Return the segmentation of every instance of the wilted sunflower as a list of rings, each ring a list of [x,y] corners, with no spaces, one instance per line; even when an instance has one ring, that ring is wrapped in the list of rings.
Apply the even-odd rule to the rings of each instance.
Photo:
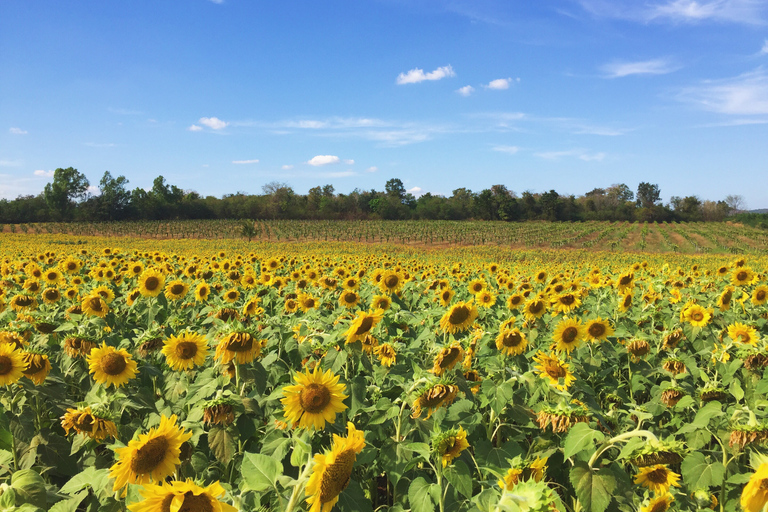
[[[584,325],[584,333],[587,340],[595,342],[598,341],[607,341],[607,338],[613,335],[615,331],[608,320],[604,320],[599,317],[598,318],[590,320]]]
[[[373,312],[368,312],[360,311],[350,326],[345,333],[346,339],[346,343],[352,343],[358,340],[364,339],[373,329],[383,317],[383,311],[378,310]]]
[[[109,419],[103,418],[93,413],[90,407],[73,409],[69,408],[65,414],[61,418],[61,425],[68,436],[71,429],[77,433],[86,435],[99,442],[109,437],[117,438],[118,433],[115,423]]]
[[[5,344],[9,345],[13,348],[18,349],[22,349],[29,344],[28,338],[29,336],[20,332],[10,331],[0,331],[0,344]]]
[[[9,302],[10,307],[16,312],[19,313],[27,311],[32,311],[36,309],[38,305],[37,300],[33,296],[27,295],[15,295]]]
[[[206,512],[237,512],[238,509],[228,504],[222,502],[217,499],[227,491],[217,481],[206,487],[200,487],[190,480],[184,481],[161,482],[163,485],[145,484],[139,492],[144,499],[128,506],[128,510],[132,512],[169,512],[173,511]]]
[[[663,464],[658,464],[639,468],[639,472],[634,479],[634,484],[640,484],[650,490],[657,495],[661,495],[666,494],[671,486],[680,487],[679,483],[680,475],[668,469],[667,465]]]
[[[554,433],[562,433],[567,432],[574,424],[582,422],[587,423],[589,420],[589,410],[580,403],[571,404],[561,403],[555,407],[545,404],[537,415],[537,422],[541,430],[545,430],[549,425]]]
[[[164,341],[162,352],[165,355],[167,364],[174,370],[189,370],[197,366],[203,365],[208,354],[208,344],[205,336],[189,331],[185,331],[178,335],[173,335]]]
[[[466,438],[468,433],[460,426],[458,430],[454,429],[441,433],[432,440],[432,449],[436,456],[440,458],[444,468],[448,465],[466,449],[470,446]]]
[[[97,343],[93,340],[79,336],[73,336],[65,339],[63,343],[65,352],[72,358],[83,357],[88,356],[92,350],[97,346]]]
[[[87,361],[89,365],[89,373],[93,373],[95,381],[108,387],[113,384],[117,389],[136,376],[137,372],[137,364],[129,353],[124,349],[116,349],[103,343],[100,347],[92,349],[87,357]]]
[[[266,345],[267,340],[256,340],[254,336],[250,332],[244,331],[235,331],[224,336],[219,342],[216,349],[215,358],[225,365],[235,360],[238,364],[246,364],[251,362],[257,357],[261,356],[261,351]]]
[[[460,332],[466,331],[476,319],[479,312],[471,300],[467,302],[460,302],[453,305],[443,316],[440,321],[440,326],[443,332],[454,334]]]
[[[538,371],[541,378],[548,378],[551,385],[562,391],[567,389],[575,381],[575,377],[569,370],[569,365],[560,360],[556,355],[548,355],[543,352],[539,351],[533,358],[535,362],[540,363],[533,368]]]
[[[735,324],[729,325],[727,331],[729,337],[737,343],[756,346],[760,338],[760,337],[755,327],[736,322]]]
[[[432,372],[436,375],[440,376],[445,372],[451,369],[463,358],[464,352],[462,347],[457,343],[455,343],[450,346],[441,349],[435,358]]]
[[[427,418],[428,420],[434,410],[438,409],[441,405],[449,405],[455,399],[458,389],[457,385],[440,383],[432,386],[426,389],[417,397],[412,406],[412,411],[411,418],[419,418],[423,409],[427,409]]]
[[[674,407],[685,395],[681,388],[676,387],[672,387],[665,390],[661,393],[660,400],[668,407]]]
[[[281,401],[284,406],[284,414],[287,420],[291,422],[292,427],[323,429],[326,422],[333,423],[337,414],[348,408],[342,401],[348,397],[344,393],[346,386],[339,383],[339,376],[333,374],[330,369],[323,373],[318,364],[311,373],[308,368],[304,373],[295,373],[294,378],[297,384],[284,387]]]
[[[768,439],[768,424],[758,422],[753,425],[735,425],[730,435],[729,442],[729,446],[733,446],[735,445],[742,449],[748,444],[765,443]]]
[[[24,376],[30,379],[37,385],[41,385],[45,380],[48,374],[52,370],[51,364],[47,355],[29,352],[24,352],[23,357],[24,363],[26,367],[23,371]]]
[[[332,447],[330,452],[314,454],[314,466],[305,490],[307,502],[310,506],[309,512],[329,512],[337,502],[340,494],[348,485],[356,458],[365,446],[364,436],[363,432],[356,429],[352,423],[347,422],[347,437],[343,438],[334,434]]]
[[[508,356],[513,356],[521,354],[526,350],[528,343],[526,336],[517,328],[502,328],[496,339],[496,347],[504,354]]]
[[[553,339],[555,343],[555,350],[564,351],[570,354],[575,349],[584,341],[585,333],[584,327],[581,323],[580,319],[566,317],[558,323],[553,334]]]
[[[165,278],[163,274],[153,269],[146,269],[139,277],[139,289],[142,296],[147,297],[155,297],[162,293],[165,282]]]
[[[161,481],[173,474],[180,462],[181,445],[192,437],[192,432],[185,432],[183,428],[179,428],[176,424],[177,417],[173,414],[169,419],[163,414],[158,428],[151,428],[148,433],[139,435],[137,439],[130,440],[126,447],[114,449],[117,461],[111,468],[109,476],[116,479],[112,490],[117,491],[123,489],[128,483],[139,484],[145,484],[154,481]]]
[[[81,307],[83,314],[90,316],[95,316],[103,319],[109,312],[109,308],[107,304],[101,296],[97,294],[91,294],[84,297],[81,303]]]
[[[232,398],[221,397],[203,404],[204,414],[203,419],[204,423],[208,424],[229,425],[235,421],[235,407],[236,403]]]
[[[630,342],[627,346],[627,351],[635,358],[639,358],[644,356],[648,354],[650,350],[650,345],[646,340],[640,339],[635,339]]]
[[[385,343],[378,346],[374,349],[374,352],[379,358],[380,363],[385,366],[390,367],[396,362],[396,352],[393,346],[389,343]]]
[[[27,368],[27,364],[24,360],[24,356],[22,352],[16,349],[11,345],[4,343],[0,345],[0,385],[7,386],[16,382],[22,378],[24,370]]]

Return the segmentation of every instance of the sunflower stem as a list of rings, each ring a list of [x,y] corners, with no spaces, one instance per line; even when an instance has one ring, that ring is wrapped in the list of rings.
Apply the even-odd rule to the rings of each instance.
[[[294,488],[287,504],[285,508],[285,512],[293,512],[299,500],[299,496],[304,489],[311,472],[312,466],[313,455],[310,449],[308,459],[303,471],[299,477]]]
[[[657,441],[659,440],[652,432],[645,430],[634,430],[616,436],[605,442],[592,456],[587,463],[591,470],[602,454],[619,442],[628,440],[634,437],[644,437],[650,440]]]

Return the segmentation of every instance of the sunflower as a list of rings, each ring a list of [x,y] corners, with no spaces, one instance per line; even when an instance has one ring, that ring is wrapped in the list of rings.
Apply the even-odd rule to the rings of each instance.
[[[448,465],[464,450],[470,446],[466,438],[468,433],[460,426],[458,430],[454,429],[442,433],[432,440],[433,451],[440,459],[444,468]]]
[[[750,479],[743,489],[740,500],[741,506],[745,512],[761,512],[768,503],[768,463],[762,463],[757,469],[755,473],[751,475]]]
[[[384,293],[390,294],[397,293],[403,286],[405,281],[402,275],[397,272],[392,270],[389,270],[384,272],[379,283],[379,289]]]
[[[204,281],[196,286],[194,297],[197,302],[201,302],[206,301],[209,295],[211,290],[209,285]]]
[[[312,296],[308,294],[300,294],[297,298],[299,305],[300,309],[305,313],[311,309],[317,309],[319,303],[317,299]]]
[[[57,303],[61,298],[61,294],[58,289],[53,287],[49,287],[44,290],[41,294],[44,303],[49,305]]]
[[[631,307],[633,302],[633,296],[631,290],[627,292],[620,296],[618,308],[621,313],[628,311]]]
[[[7,386],[16,382],[22,378],[27,367],[23,353],[9,344],[4,343],[0,345],[0,385]]]
[[[19,332],[9,331],[0,331],[0,344],[4,344],[9,345],[16,349],[21,349],[29,344],[28,335]]]
[[[37,300],[32,296],[19,294],[21,295],[16,295],[10,300],[9,305],[14,311],[18,313],[35,310],[37,308],[38,304]]]
[[[242,315],[245,317],[253,316],[257,316],[263,313],[264,309],[260,307],[260,298],[257,296],[252,298],[247,302],[244,305],[242,309]]]
[[[245,331],[236,331],[228,334],[221,339],[218,344],[216,349],[215,358],[225,365],[235,360],[238,364],[246,364],[251,362],[257,357],[261,356],[261,351],[266,345],[267,339],[257,341],[252,333]]]
[[[151,428],[148,433],[139,435],[137,439],[130,440],[126,447],[114,449],[117,461],[110,469],[109,476],[116,479],[112,490],[117,491],[124,488],[128,483],[139,484],[145,484],[154,481],[161,481],[173,474],[180,462],[181,445],[192,437],[192,432],[185,432],[183,428],[179,428],[176,424],[177,416],[173,415],[169,418],[163,415],[157,428]]]
[[[380,363],[385,366],[390,367],[396,362],[396,352],[393,346],[389,343],[385,343],[374,348],[374,352],[379,358]]]
[[[197,366],[203,365],[208,354],[208,344],[205,336],[190,331],[186,331],[178,335],[173,335],[164,341],[162,352],[165,356],[168,364],[173,370],[189,370]]]
[[[162,293],[165,282],[165,278],[163,274],[153,269],[148,269],[143,271],[139,278],[139,289],[142,296],[147,297],[155,297]]]
[[[371,309],[379,309],[383,311],[387,311],[391,306],[391,300],[388,296],[384,295],[377,295],[372,298],[371,303]]]
[[[680,475],[668,469],[667,465],[663,464],[658,464],[639,468],[639,472],[634,479],[634,484],[640,484],[649,489],[657,495],[661,495],[666,494],[671,486],[680,487],[678,483]]]
[[[511,310],[517,310],[524,303],[525,299],[523,295],[519,293],[515,293],[507,298],[506,303],[507,308]]]
[[[752,304],[756,306],[761,305],[765,305],[768,301],[768,286],[764,285],[761,285],[756,287],[753,291],[751,298]]]
[[[453,334],[466,331],[478,316],[478,311],[471,300],[467,302],[460,302],[452,306],[443,316],[440,321],[440,326],[443,332]]]
[[[527,347],[528,343],[526,336],[517,328],[512,328],[508,329],[502,329],[496,339],[496,347],[504,354],[508,356],[515,356],[523,353]]]
[[[717,305],[720,311],[722,312],[730,309],[734,290],[734,288],[728,285],[719,296],[717,301]]]
[[[756,329],[752,326],[748,326],[737,322],[728,326],[728,336],[737,343],[748,344],[755,346],[758,342],[760,337]]]
[[[614,335],[614,329],[608,321],[598,317],[598,318],[590,320],[584,325],[584,332],[585,336],[588,341],[607,341],[607,338]]]
[[[462,348],[457,342],[452,345],[441,349],[435,359],[432,371],[434,374],[439,376],[451,369],[463,358],[464,352]]]
[[[581,304],[581,300],[578,294],[570,293],[564,293],[555,297],[551,302],[552,309],[560,313],[567,314],[578,308]]]
[[[365,446],[364,436],[363,432],[356,429],[352,423],[347,422],[347,437],[343,438],[334,434],[331,451],[314,455],[314,466],[305,490],[307,502],[310,506],[309,512],[329,512],[339,499],[339,495],[348,485],[356,458]]]
[[[93,316],[104,318],[110,310],[107,304],[100,295],[96,294],[85,296],[80,304],[84,315]]]
[[[684,308],[681,314],[682,320],[687,322],[696,327],[703,327],[707,325],[712,318],[712,314],[706,309],[696,304],[691,304]]]
[[[98,383],[108,386],[114,385],[117,389],[136,376],[137,372],[137,364],[129,353],[124,349],[116,349],[103,343],[100,347],[92,349],[87,357],[87,361],[89,365],[89,373],[94,374],[94,380]]]
[[[188,293],[189,289],[189,285],[184,282],[180,280],[175,280],[170,282],[166,285],[164,294],[167,299],[172,300],[179,300],[183,298]]]
[[[295,313],[299,308],[299,304],[297,300],[295,299],[287,298],[284,304],[284,309],[286,313]]]
[[[64,341],[64,350],[69,357],[73,358],[89,356],[90,352],[98,345],[95,341],[79,336],[74,336],[72,337],[67,337]]]
[[[496,296],[492,294],[487,290],[483,290],[483,291],[477,294],[475,298],[478,304],[483,307],[488,308],[492,307],[496,302]]]
[[[556,344],[555,350],[564,351],[569,354],[583,342],[585,338],[585,331],[584,327],[581,323],[580,319],[567,317],[559,322],[553,334],[553,339]]]
[[[236,288],[232,288],[222,293],[222,298],[225,302],[229,303],[233,303],[237,301],[240,296],[240,291]]]
[[[616,287],[620,293],[624,293],[632,288],[634,283],[634,274],[630,272],[620,275],[615,284]]]
[[[352,343],[358,340],[364,339],[373,329],[383,317],[383,311],[378,310],[373,312],[369,312],[360,311],[348,329],[345,333],[346,339],[346,343]]]
[[[545,314],[547,310],[547,306],[545,300],[539,296],[537,296],[532,299],[526,302],[523,312],[526,319],[530,321],[540,318]]]
[[[562,391],[567,389],[575,381],[575,377],[569,370],[569,365],[560,360],[556,355],[548,355],[540,350],[533,358],[539,365],[533,368],[539,372],[541,378],[548,378],[551,385]]]
[[[451,301],[455,295],[455,292],[449,287],[445,287],[447,288],[442,289],[437,292],[437,296],[440,302],[443,307],[448,307]]]
[[[749,267],[744,266],[735,268],[731,275],[731,283],[738,286],[743,286],[747,285],[752,284],[757,280],[757,276]]]
[[[69,435],[69,430],[73,430],[77,433],[86,435],[99,442],[109,437],[117,438],[118,433],[115,423],[108,419],[102,418],[92,412],[90,407],[74,409],[67,409],[67,411],[61,419],[61,425],[64,429],[67,435]]]
[[[473,279],[468,285],[468,289],[471,295],[476,295],[482,292],[486,289],[487,285],[485,281],[481,279]]]
[[[144,499],[128,506],[128,510],[132,512],[164,512],[179,511],[202,512],[237,512],[238,509],[228,504],[221,502],[218,498],[226,492],[218,481],[206,487],[201,487],[189,480],[181,481],[162,482],[161,485],[145,484],[139,492]]]
[[[99,295],[107,304],[111,304],[115,297],[115,293],[108,285],[102,285],[90,291],[90,295]]]
[[[438,383],[426,389],[417,397],[412,406],[412,411],[411,418],[419,418],[423,409],[427,409],[427,418],[428,420],[432,413],[442,405],[448,405],[453,402],[458,391],[458,386],[451,384]]]
[[[23,371],[24,376],[30,379],[37,385],[41,385],[45,380],[52,368],[49,359],[47,355],[28,352],[24,352],[23,355],[23,360],[26,367]]]
[[[297,384],[283,387],[283,402],[285,418],[292,423],[292,427],[323,429],[326,422],[333,423],[337,414],[348,408],[342,401],[348,397],[344,393],[346,389],[346,385],[338,383],[339,376],[333,374],[330,369],[323,373],[318,364],[311,373],[308,368],[305,373],[295,373],[294,378]]]
[[[669,508],[674,500],[673,496],[669,494],[662,494],[664,495],[656,496],[650,500],[648,504],[640,509],[640,512],[666,512]]]
[[[352,289],[345,289],[341,294],[339,301],[340,305],[346,308],[352,308],[356,306],[360,300],[360,296]]]

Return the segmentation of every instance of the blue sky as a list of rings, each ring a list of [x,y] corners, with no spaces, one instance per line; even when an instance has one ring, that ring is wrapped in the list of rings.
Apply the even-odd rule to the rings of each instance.
[[[412,192],[448,195],[459,186],[478,191],[500,182],[519,194],[525,190],[580,195],[596,187],[625,182],[634,191],[641,180],[659,184],[665,202],[673,195],[697,195],[702,199],[720,200],[729,194],[742,194],[750,208],[768,208],[768,0],[547,0],[427,0],[291,1],[222,0],[79,2],[3,0],[0,4],[0,198],[40,192],[56,167],[76,167],[96,186],[104,171],[129,178],[129,187],[149,188],[157,175],[182,188],[216,196],[235,192],[260,193],[265,182],[284,181],[300,193],[328,182],[344,194],[356,188],[382,190],[387,179],[399,177]]]

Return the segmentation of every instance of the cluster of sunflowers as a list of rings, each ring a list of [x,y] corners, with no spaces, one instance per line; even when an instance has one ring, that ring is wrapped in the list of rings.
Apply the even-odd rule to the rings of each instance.
[[[500,253],[487,247],[431,251],[344,243],[301,245],[210,241],[167,241],[2,235],[0,251],[0,446],[0,506],[28,510],[230,511],[235,510],[483,510],[638,510],[649,512],[723,507],[758,512],[768,503],[768,413],[764,406],[768,383],[768,259],[600,254],[565,251]]]

